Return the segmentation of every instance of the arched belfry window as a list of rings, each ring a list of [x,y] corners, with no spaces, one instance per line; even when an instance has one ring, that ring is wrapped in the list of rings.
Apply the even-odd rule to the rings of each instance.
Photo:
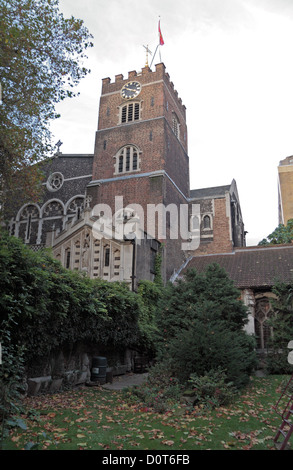
[[[172,120],[172,129],[177,138],[179,139],[180,135],[180,123],[178,118],[176,114],[173,111]]]
[[[116,160],[115,167],[115,174],[119,174],[124,173],[136,171],[140,169],[139,166],[140,161],[139,158],[139,151],[137,147],[129,145],[120,149],[116,156],[115,155]]]
[[[138,102],[132,102],[126,104],[120,108],[120,123],[126,123],[130,122],[137,121],[140,119],[140,103]]]

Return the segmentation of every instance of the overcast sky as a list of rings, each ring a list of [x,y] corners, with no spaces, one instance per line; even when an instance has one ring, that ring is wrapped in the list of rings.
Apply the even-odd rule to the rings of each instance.
[[[187,109],[188,141],[188,151],[190,162],[190,189],[227,185],[236,179],[247,237],[247,245],[254,245],[273,231],[278,224],[277,168],[280,161],[293,153],[293,0],[181,0],[103,0],[59,0],[61,9],[65,17],[73,16],[82,19],[94,37],[94,48],[90,51],[87,65],[92,71],[79,85],[80,96],[60,104],[57,109],[62,117],[53,123],[52,129],[56,142],[60,139],[63,143],[61,149],[62,153],[93,153],[102,78],[109,77],[114,81],[116,75],[122,73],[126,79],[129,71],[135,70],[139,73],[145,65],[146,56],[143,45],[148,45],[153,54],[158,43],[158,19],[161,18],[161,28],[165,44],[160,49],[161,59]],[[158,51],[152,65],[161,62]]]

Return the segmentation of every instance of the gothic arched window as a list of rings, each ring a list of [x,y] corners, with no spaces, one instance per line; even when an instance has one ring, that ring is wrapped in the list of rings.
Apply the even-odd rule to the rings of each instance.
[[[118,174],[135,171],[139,170],[139,153],[138,149],[134,146],[128,146],[123,147],[116,155],[115,173]]]
[[[272,334],[272,330],[268,323],[268,319],[273,315],[273,311],[269,299],[265,297],[256,300],[255,311],[255,331],[257,343],[257,347],[260,349],[265,349],[268,345],[268,341]]]
[[[206,229],[206,230],[211,229],[211,219],[209,215],[205,215],[203,218],[203,228]]]
[[[53,199],[46,202],[42,208],[42,223],[44,227],[46,227],[46,231],[42,230],[42,242],[45,243],[46,239],[46,232],[47,231],[63,230],[64,218],[64,205],[62,201],[58,199]]]
[[[38,206],[31,204],[27,204],[21,211],[19,218],[19,235],[25,243],[31,243],[35,244],[38,234],[38,229],[40,213]]]
[[[173,112],[172,121],[172,129],[177,138],[179,139],[180,123],[178,118],[176,114],[174,113]]]
[[[74,215],[79,219],[81,215],[81,213],[84,208],[85,199],[84,196],[77,196],[79,197],[74,197],[72,200],[67,203],[67,209],[66,211],[67,215]]]
[[[51,217],[62,216],[64,212],[63,206],[60,200],[50,200],[42,207],[43,217]]]

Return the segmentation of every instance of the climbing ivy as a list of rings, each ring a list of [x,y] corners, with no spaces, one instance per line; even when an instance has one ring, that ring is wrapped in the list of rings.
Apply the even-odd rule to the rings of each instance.
[[[21,240],[11,237],[5,232],[0,232],[0,332],[3,324],[10,318],[10,336],[13,344],[22,344],[26,350],[26,360],[31,361],[38,357],[42,357],[68,344],[83,342],[121,349],[139,344],[142,339],[142,335],[138,325],[138,319],[142,312],[142,304],[137,294],[131,292],[126,284],[116,282],[110,283],[106,281],[90,279],[81,273],[64,269],[58,261],[53,259],[49,251],[45,250],[36,254],[23,244]]]

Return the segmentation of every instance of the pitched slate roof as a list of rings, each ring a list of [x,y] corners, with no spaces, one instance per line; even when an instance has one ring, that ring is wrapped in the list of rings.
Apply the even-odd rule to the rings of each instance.
[[[231,186],[232,185],[227,185],[223,186],[214,187],[191,190],[190,193],[190,199],[200,199],[207,198],[224,197],[226,192],[230,190]]]
[[[183,274],[187,269],[194,268],[199,272],[204,271],[209,264],[216,263],[225,269],[230,278],[234,281],[235,286],[239,288],[267,288],[273,286],[278,281],[284,282],[288,283],[293,280],[293,245],[273,245],[271,246],[266,246],[248,247],[236,249],[233,253],[195,256],[189,261],[180,274]]]

